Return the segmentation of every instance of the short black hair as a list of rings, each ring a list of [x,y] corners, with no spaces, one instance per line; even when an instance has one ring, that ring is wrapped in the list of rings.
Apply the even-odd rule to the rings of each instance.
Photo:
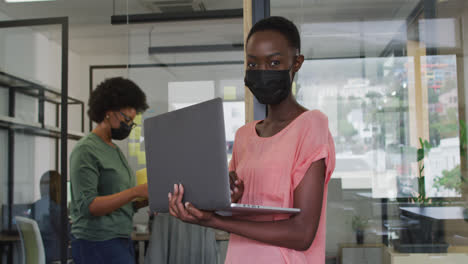
[[[251,28],[247,37],[246,44],[253,34],[257,32],[264,31],[269,31],[267,30],[275,31],[283,35],[288,41],[291,46],[296,49],[300,52],[301,42],[299,32],[295,24],[289,20],[283,17],[277,16],[273,16],[271,17],[265,18],[259,21]]]
[[[92,91],[88,103],[89,109],[87,113],[90,119],[95,122],[99,123],[103,121],[107,111],[117,111],[123,108],[129,107],[134,108],[139,114],[149,108],[146,101],[146,96],[142,90],[133,81],[120,77],[113,77],[105,80],[98,85],[95,90]]]

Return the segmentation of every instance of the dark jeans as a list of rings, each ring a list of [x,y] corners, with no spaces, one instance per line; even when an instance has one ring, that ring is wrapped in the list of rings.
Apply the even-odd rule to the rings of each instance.
[[[107,263],[118,264],[135,264],[135,255],[133,241],[129,238],[119,238],[103,241],[92,241],[72,238],[72,256],[75,264],[103,264]]]

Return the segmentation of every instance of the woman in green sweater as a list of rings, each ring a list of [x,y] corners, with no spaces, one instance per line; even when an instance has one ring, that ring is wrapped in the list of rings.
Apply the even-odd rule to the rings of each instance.
[[[73,150],[70,159],[71,198],[72,244],[72,256],[76,264],[84,263],[88,264],[99,263],[134,263],[134,253],[133,244],[130,238],[133,226],[132,221],[134,212],[139,208],[148,204],[137,204],[133,201],[138,197],[148,198],[147,184],[136,186],[135,177],[122,152],[112,141],[126,139],[134,126],[133,120],[137,114],[145,111],[148,107],[145,94],[137,85],[130,80],[118,77],[105,80],[91,93],[88,103],[89,107],[88,114],[91,120],[98,124],[90,134],[80,140]]]

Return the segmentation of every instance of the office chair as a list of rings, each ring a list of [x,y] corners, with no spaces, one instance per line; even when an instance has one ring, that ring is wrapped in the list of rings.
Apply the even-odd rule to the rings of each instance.
[[[45,264],[45,254],[44,247],[42,239],[39,228],[35,220],[23,217],[17,216],[15,218],[20,235],[22,247],[23,264]]]

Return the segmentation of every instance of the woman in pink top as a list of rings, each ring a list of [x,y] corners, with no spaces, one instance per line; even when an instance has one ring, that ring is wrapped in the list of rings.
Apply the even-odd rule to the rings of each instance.
[[[300,53],[300,38],[296,26],[287,19],[280,17],[271,17],[260,21],[252,27],[247,38],[246,50],[247,56],[247,69],[244,82],[261,103],[268,105],[268,114],[265,120],[248,123],[237,131],[230,168],[232,201],[249,204],[258,204],[268,206],[301,208],[301,212],[295,215],[261,215],[242,217],[223,217],[210,212],[199,210],[189,203],[182,204],[183,186],[179,185],[174,186],[174,194],[169,193],[170,213],[183,221],[224,230],[231,233],[226,263],[256,264],[267,263],[308,263],[321,264],[325,263],[325,242],[327,185],[335,165],[335,154],[333,140],[328,128],[328,118],[318,110],[309,111],[297,103],[291,92],[292,80],[304,61],[304,57]]]

